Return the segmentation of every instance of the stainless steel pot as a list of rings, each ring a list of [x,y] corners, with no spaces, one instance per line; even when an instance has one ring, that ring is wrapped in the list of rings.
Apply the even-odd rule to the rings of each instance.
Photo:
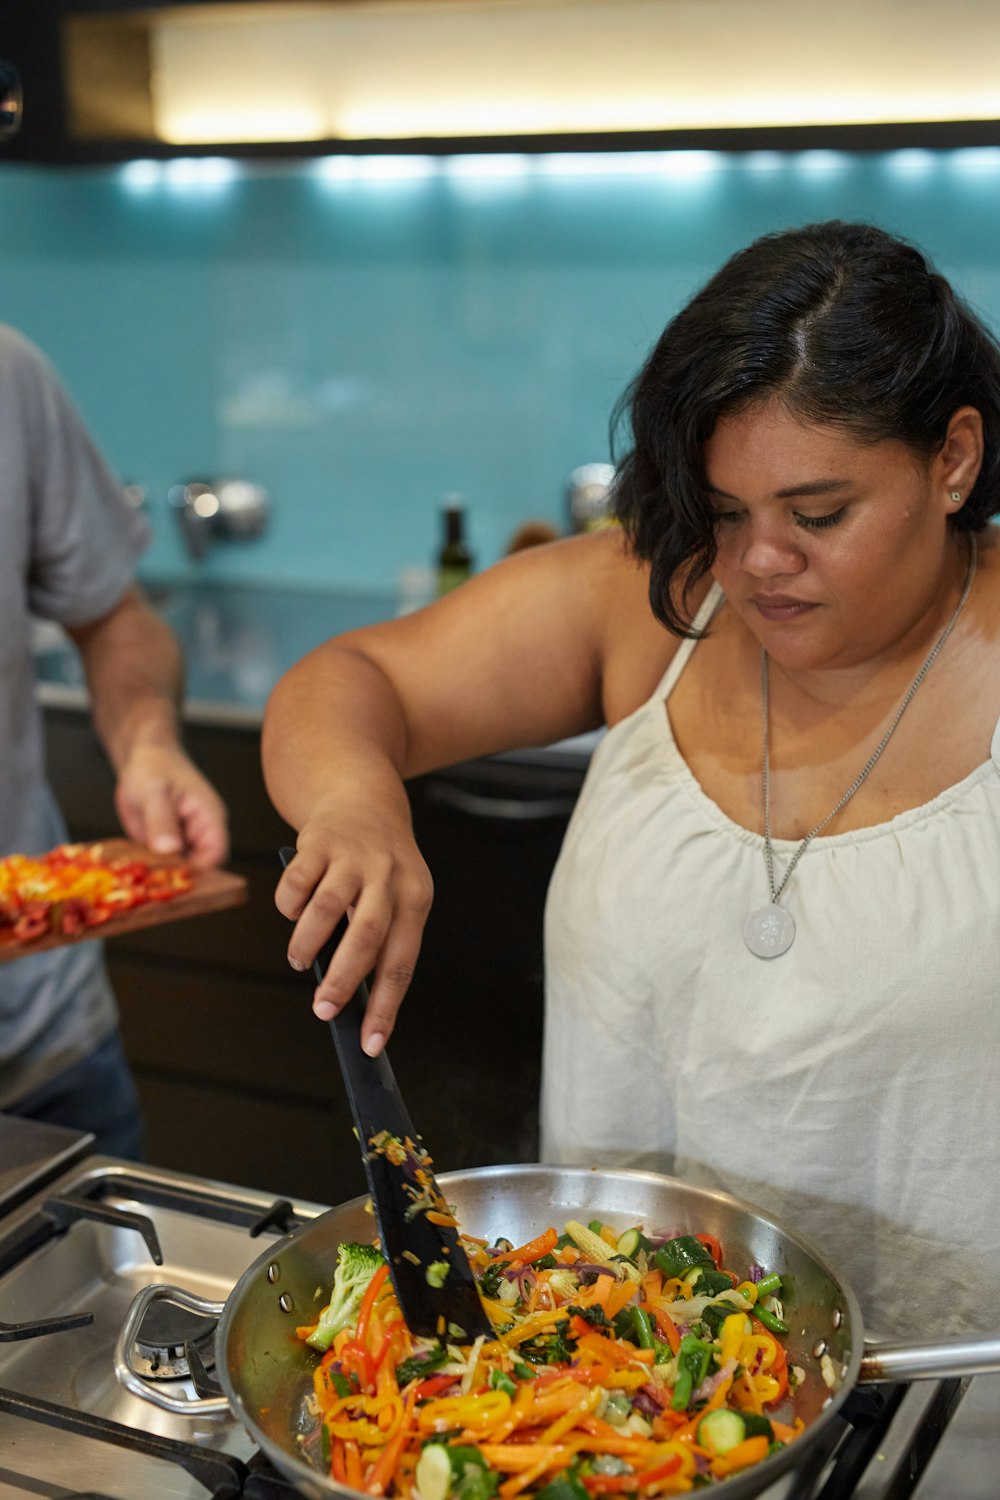
[[[793,1445],[724,1484],[728,1500],[756,1495],[786,1470],[823,1456],[835,1416],[854,1384],[1000,1371],[1000,1338],[931,1345],[880,1345],[866,1353],[860,1311],[854,1294],[817,1249],[752,1206],[730,1196],[650,1173],[627,1170],[591,1170],[525,1165],[493,1167],[442,1175],[439,1181],[469,1233],[524,1242],[551,1224],[560,1228],[568,1218],[600,1218],[621,1229],[633,1224],[715,1235],[723,1243],[726,1266],[739,1272],[756,1263],[782,1276],[782,1301],[790,1331],[785,1341],[789,1364],[803,1367],[807,1380],[783,1405],[782,1420],[802,1417],[806,1430]],[[117,1376],[133,1393],[175,1412],[202,1413],[232,1409],[277,1469],[312,1500],[354,1494],[308,1466],[298,1454],[305,1396],[317,1356],[295,1337],[295,1326],[312,1321],[318,1304],[328,1299],[339,1241],[371,1239],[372,1221],[361,1197],[326,1214],[265,1253],[245,1272],[224,1304],[208,1303],[168,1288],[149,1288],[135,1300],[116,1350]],[[144,1311],[156,1294],[220,1318],[216,1338],[216,1367],[225,1395],[213,1401],[185,1401],[144,1383],[131,1366],[129,1352]]]

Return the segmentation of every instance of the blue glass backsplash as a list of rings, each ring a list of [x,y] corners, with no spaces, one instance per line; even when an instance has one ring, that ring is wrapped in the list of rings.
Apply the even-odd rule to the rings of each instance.
[[[830,216],[869,219],[918,241],[994,328],[1000,325],[1000,149],[848,155],[834,152],[341,159],[275,165],[184,160],[82,170],[0,165],[0,316],[38,342],[53,360],[109,459],[124,479],[146,485],[155,538],[143,568],[148,576],[391,590],[401,568],[427,563],[437,546],[440,496],[460,491],[469,507],[471,544],[481,565],[497,559],[518,523],[535,516],[564,525],[563,481],[573,465],[608,458],[608,413],[667,320],[728,254],[760,233]],[[217,545],[200,564],[188,559],[166,504],[167,489],[180,479],[241,474],[266,484],[275,502],[271,530],[260,542]]]

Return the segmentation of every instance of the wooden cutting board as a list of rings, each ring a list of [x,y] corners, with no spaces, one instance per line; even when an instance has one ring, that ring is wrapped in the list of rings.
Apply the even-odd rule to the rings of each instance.
[[[168,901],[154,901],[122,913],[102,924],[72,935],[54,933],[23,943],[0,943],[0,964],[49,949],[96,939],[108,939],[144,928],[226,909],[243,903],[247,898],[247,883],[245,877],[223,870],[195,871],[192,889]],[[153,866],[168,866],[179,862],[175,856],[159,855],[125,838],[110,838],[99,843],[108,858],[130,857],[140,859]]]

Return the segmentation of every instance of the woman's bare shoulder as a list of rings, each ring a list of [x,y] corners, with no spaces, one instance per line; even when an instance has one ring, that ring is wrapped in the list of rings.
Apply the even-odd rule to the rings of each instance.
[[[607,723],[612,724],[627,716],[648,699],[683,641],[656,618],[650,598],[650,566],[635,556],[623,534],[616,528],[587,539],[595,545],[592,565],[600,590],[600,649],[603,705]],[[696,612],[709,591],[712,580],[708,576],[691,587],[687,607]]]

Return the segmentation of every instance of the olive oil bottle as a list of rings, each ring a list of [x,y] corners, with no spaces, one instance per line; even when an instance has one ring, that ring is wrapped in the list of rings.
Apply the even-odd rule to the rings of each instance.
[[[459,496],[446,496],[442,511],[444,531],[444,540],[437,557],[437,592],[439,597],[447,593],[468,579],[473,570],[473,559],[465,539],[465,511]]]

